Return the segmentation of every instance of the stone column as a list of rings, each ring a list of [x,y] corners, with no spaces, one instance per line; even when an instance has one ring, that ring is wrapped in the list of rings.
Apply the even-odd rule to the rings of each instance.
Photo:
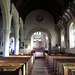
[[[21,25],[20,37],[21,37],[21,46],[23,46],[23,25]]]
[[[65,28],[66,35],[65,36],[66,45],[66,49],[69,49],[69,29],[68,25],[65,24],[66,27]]]
[[[49,43],[48,54],[51,54],[51,41],[49,37]]]
[[[9,56],[9,40],[10,30],[3,30],[3,56],[5,57]]]
[[[28,53],[32,52],[31,51],[31,39],[29,39],[28,44]]]
[[[14,42],[14,54],[17,55],[18,55],[19,51],[19,37],[15,37]]]
[[[18,23],[15,27],[15,32],[13,33],[15,33],[14,46],[14,54],[17,55],[18,55],[19,51],[19,26]]]

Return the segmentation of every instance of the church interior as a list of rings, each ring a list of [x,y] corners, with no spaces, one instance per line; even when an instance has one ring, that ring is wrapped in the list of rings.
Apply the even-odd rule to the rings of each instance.
[[[75,75],[75,0],[0,0],[0,75]]]

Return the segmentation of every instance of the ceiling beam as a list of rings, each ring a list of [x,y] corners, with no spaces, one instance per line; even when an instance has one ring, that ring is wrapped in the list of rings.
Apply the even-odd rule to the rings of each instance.
[[[62,8],[60,4],[55,0],[52,0],[52,2],[54,3],[54,7],[56,5],[57,9],[58,7],[60,12],[61,11],[61,7]]]
[[[25,16],[27,12],[28,13],[31,9],[32,11],[32,9],[34,6],[33,7],[34,3],[35,0],[33,2],[31,1],[23,10],[20,14],[21,15],[24,17],[24,14]]]
[[[18,0],[16,3],[16,7],[19,12],[19,7],[22,5],[24,0]]]
[[[23,11],[22,16],[23,20],[24,20],[27,14],[31,11],[32,11],[33,6],[31,4],[31,6],[27,8]]]
[[[61,12],[59,8],[58,8],[56,3],[54,2],[56,1],[52,2],[54,1],[49,2],[49,0],[48,1],[48,5],[50,8],[51,6],[54,11],[55,12],[59,14],[60,16],[61,14]]]

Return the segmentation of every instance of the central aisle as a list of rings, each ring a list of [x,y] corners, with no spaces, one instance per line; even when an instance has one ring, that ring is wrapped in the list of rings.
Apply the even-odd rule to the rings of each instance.
[[[32,75],[51,75],[47,65],[44,59],[45,58],[36,58],[34,64],[31,74]]]

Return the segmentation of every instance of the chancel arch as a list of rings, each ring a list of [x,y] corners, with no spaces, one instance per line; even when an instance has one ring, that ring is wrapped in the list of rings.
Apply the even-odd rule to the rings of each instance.
[[[24,32],[25,36],[24,34],[25,44],[28,42],[27,39],[29,40],[30,37],[32,37],[27,34],[31,33],[31,36],[34,32],[39,31],[41,31],[47,33],[50,41],[49,42],[51,46],[52,47],[48,46],[51,48],[53,48],[53,45],[54,47],[57,43],[59,46],[59,37],[58,39],[59,35],[58,33],[55,29],[55,24],[53,16],[47,11],[42,9],[38,9],[31,11],[26,17],[24,26],[25,30]],[[50,35],[49,36],[49,34],[50,34]],[[49,51],[49,53],[50,53],[50,52]]]
[[[26,38],[26,41],[28,41],[28,45],[29,49],[27,49],[31,51],[31,38],[32,34],[34,34],[36,32],[44,32],[48,37],[48,42],[49,40],[48,45],[48,53],[51,53],[51,36],[50,32],[46,29],[41,27],[37,27],[37,28],[32,29],[28,34]]]

